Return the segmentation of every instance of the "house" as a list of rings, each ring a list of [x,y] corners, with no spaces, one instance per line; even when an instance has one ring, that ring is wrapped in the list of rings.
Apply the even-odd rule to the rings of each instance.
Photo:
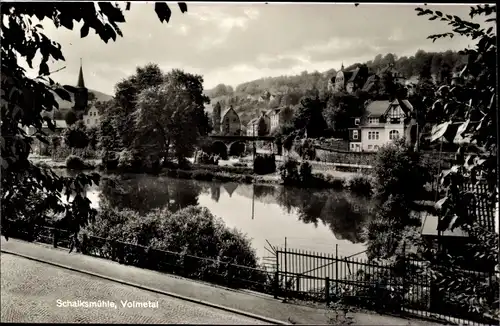
[[[81,63],[76,86],[64,86],[72,89],[69,93],[70,97],[70,101],[64,100],[54,92],[54,97],[58,104],[58,110],[55,109],[50,112],[46,112],[42,115],[48,116],[52,119],[57,120],[64,120],[69,111],[73,111],[76,113],[77,117],[83,119],[84,124],[88,127],[91,127],[96,125],[100,119],[98,110],[93,106],[97,102],[106,102],[112,99],[112,96],[96,91],[87,89],[85,85],[82,65]]]
[[[246,127],[246,135],[249,136],[256,136],[257,134],[258,126],[258,122],[259,118],[255,118],[250,120]]]
[[[221,126],[220,133],[223,135],[241,135],[241,122],[239,116],[231,105],[229,108],[222,111],[221,114]]]
[[[344,67],[342,63],[341,70],[328,82],[328,90],[335,92],[340,92],[345,91],[349,93],[353,93],[357,90],[362,88],[366,81],[369,76],[368,68],[365,66],[361,66],[355,69],[347,71],[344,71]]]
[[[279,129],[280,127],[281,126],[292,120],[293,116],[293,110],[289,107],[280,107],[282,108],[278,108],[270,110],[269,109],[268,115],[270,119],[270,133],[274,132],[274,131]]]
[[[411,125],[411,115],[413,108],[408,100],[396,100],[392,101],[373,101],[367,104],[364,116],[354,118],[354,127],[349,129],[349,151],[363,151],[374,152],[384,145],[390,142],[406,135]]]
[[[269,116],[266,112],[262,111],[260,117],[252,119],[247,125],[246,129],[247,131],[247,136],[258,136],[258,129],[259,123],[261,119],[265,119],[264,120],[266,127],[265,134],[268,135],[271,129],[271,120]]]
[[[99,126],[100,118],[99,112],[95,106],[93,106],[87,110],[83,116],[83,120],[86,127],[89,128],[95,127]]]

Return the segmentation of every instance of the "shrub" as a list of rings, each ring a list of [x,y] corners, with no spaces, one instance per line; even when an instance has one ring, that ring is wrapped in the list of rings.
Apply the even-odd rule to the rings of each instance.
[[[308,184],[310,184],[313,180],[312,167],[310,163],[306,161],[303,161],[300,165],[299,169],[299,173],[300,179],[303,183]]]
[[[190,206],[173,213],[165,209],[157,209],[143,216],[139,216],[136,212],[126,210],[120,211],[104,207],[99,213],[95,221],[83,229],[79,236],[86,246],[82,246],[83,252],[98,254],[104,258],[119,259],[120,254],[114,247],[103,241],[96,241],[95,236],[146,246],[146,249],[129,246],[124,246],[122,258],[125,263],[143,267],[157,269],[161,267],[163,271],[177,273],[187,276],[228,285],[239,286],[243,285],[239,280],[262,281],[266,276],[247,269],[228,268],[222,263],[230,263],[254,268],[258,266],[258,259],[249,239],[238,230],[228,228],[221,219],[215,217],[206,208]],[[206,260],[191,257],[190,255],[210,259]]]
[[[117,168],[124,171],[137,172],[138,172],[141,167],[142,163],[136,152],[131,151],[129,150],[122,150],[118,155],[118,157]]]
[[[362,175],[358,175],[349,180],[348,185],[350,191],[354,192],[354,193],[366,196],[371,196],[373,192],[373,189],[371,181],[366,177]]]
[[[280,167],[279,169],[280,171],[280,175],[282,180],[285,185],[292,185],[296,184],[300,181],[300,177],[298,169],[298,162],[293,159],[286,159]]]
[[[301,158],[308,160],[314,160],[316,157],[316,152],[313,141],[310,139],[304,139],[299,142],[295,143],[294,149]]]
[[[273,154],[266,154],[262,155],[260,154],[255,158],[254,165],[254,173],[261,175],[268,174],[276,172],[276,168],[275,157]]]
[[[116,169],[118,165],[119,157],[118,153],[113,151],[104,151],[102,159],[102,163],[107,170],[114,170]]]
[[[79,157],[74,155],[71,155],[67,157],[66,162],[66,166],[68,169],[81,170],[87,168],[87,166],[83,160],[83,159]]]
[[[200,151],[197,156],[197,158],[196,163],[201,164],[214,165],[218,165],[219,157],[216,155],[207,153],[203,151]]]

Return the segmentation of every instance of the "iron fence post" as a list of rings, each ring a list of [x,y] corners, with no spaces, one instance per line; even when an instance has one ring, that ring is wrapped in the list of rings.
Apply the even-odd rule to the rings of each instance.
[[[326,306],[329,306],[330,300],[330,280],[328,276],[325,279],[325,296]]]
[[[53,247],[56,248],[57,248],[57,229],[55,228],[51,229],[53,230]]]
[[[335,259],[335,272],[336,288],[336,292],[337,296],[339,294],[338,281],[339,278],[338,273],[338,244],[336,244]]]
[[[274,298],[276,299],[278,298],[279,286],[279,250],[276,250],[276,270],[274,276],[274,285],[273,283],[274,289]]]

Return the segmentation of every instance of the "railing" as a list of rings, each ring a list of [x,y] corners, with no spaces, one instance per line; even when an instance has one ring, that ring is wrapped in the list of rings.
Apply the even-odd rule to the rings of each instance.
[[[328,303],[341,301],[347,304],[359,305],[369,309],[382,310],[397,313],[407,313],[424,317],[434,317],[445,321],[463,324],[498,324],[498,322],[479,314],[469,313],[450,299],[460,293],[450,293],[440,290],[437,285],[440,280],[432,280],[429,271],[423,261],[405,259],[395,263],[377,263],[351,256],[347,257],[339,257],[333,254],[323,254],[285,248],[276,250],[277,270],[276,279],[280,281],[279,294],[286,300],[310,300]],[[486,281],[497,285],[499,274],[494,272],[488,273],[474,271],[470,273],[478,280]],[[493,284],[491,289],[495,291]]]
[[[275,262],[270,269],[244,266],[222,259],[207,258],[148,247],[142,245],[93,236],[80,235],[80,241],[75,241],[70,231],[44,226],[32,225],[28,227],[18,228],[10,237],[49,244],[55,247],[72,248],[83,254],[108,259],[121,263],[204,281],[235,288],[248,289],[280,297],[286,300],[295,299],[328,303],[341,301],[347,304],[359,305],[371,309],[402,313],[409,313],[423,317],[438,317],[442,320],[462,324],[497,324],[499,322],[481,315],[468,313],[461,307],[456,305],[450,298],[460,294],[441,291],[436,285],[439,280],[432,280],[424,262],[411,259],[403,259],[396,263],[376,263],[356,257],[364,252],[345,257],[332,254],[316,253],[286,248],[274,248],[270,253],[275,255]],[[482,272],[468,271],[477,282],[487,282],[498,299],[498,272]]]
[[[157,249],[133,243],[129,243],[95,236],[86,236],[81,234],[78,241],[74,241],[73,235],[70,231],[44,226],[35,225],[28,228],[18,229],[11,237],[28,241],[44,243],[57,247],[70,249],[75,244],[74,251],[91,256],[117,261],[122,264],[145,268],[179,276],[205,281],[233,288],[242,288],[270,294],[276,293],[274,277],[276,271],[270,271],[263,268],[256,268],[245,266],[223,259],[207,258],[164,250]]]

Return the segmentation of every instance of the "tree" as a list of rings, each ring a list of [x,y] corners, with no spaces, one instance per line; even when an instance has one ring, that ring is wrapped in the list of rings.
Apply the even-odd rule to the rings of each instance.
[[[134,148],[148,155],[152,152],[163,157],[165,163],[167,162],[170,148],[172,144],[179,162],[191,154],[197,142],[198,130],[193,116],[198,108],[189,90],[176,83],[176,81],[167,78],[165,83],[159,86],[149,88],[142,91],[137,98],[137,107],[133,115],[136,124],[137,132],[133,147]]]
[[[343,93],[336,93],[330,97],[323,112],[323,116],[329,128],[333,130],[343,130],[352,126],[352,118],[362,116],[364,112],[364,102],[367,97],[367,94],[358,93],[354,95]]]
[[[435,204],[440,212],[438,230],[454,229],[459,226],[469,232],[471,243],[481,264],[498,266],[498,236],[494,231],[479,225],[474,212],[469,206],[474,204],[476,194],[464,184],[485,184],[489,195],[488,201],[491,209],[498,202],[497,137],[497,117],[498,109],[496,89],[496,70],[492,69],[496,64],[497,52],[497,38],[493,26],[482,28],[480,24],[464,20],[459,17],[428,9],[416,8],[419,16],[429,16],[429,20],[439,19],[448,23],[452,28],[452,32],[428,36],[433,42],[439,39],[456,35],[464,36],[476,41],[475,48],[469,48],[459,52],[467,56],[466,66],[459,72],[457,82],[450,86],[444,85],[435,87],[434,101],[428,106],[427,119],[432,126],[431,141],[436,142],[445,139],[459,145],[456,163],[451,169],[443,171],[440,177],[441,187],[446,195]],[[442,278],[441,286],[447,291],[461,293],[455,299],[461,308],[481,314],[488,314],[498,319],[499,315],[498,302],[498,280],[486,283],[480,279],[472,280],[470,275],[465,275],[446,254],[438,255],[431,260],[445,267],[441,268],[433,263],[434,272]],[[477,5],[470,8],[470,17],[485,16],[485,23],[493,23],[496,19],[496,5]],[[488,293],[497,294],[490,297]]]
[[[82,37],[86,37],[91,29],[106,43],[118,35],[123,36],[117,24],[125,22],[123,12],[116,4],[101,2],[97,11],[95,3],[2,3],[1,18],[1,76],[2,90],[0,147],[2,152],[0,160],[2,189],[1,200],[1,214],[2,232],[6,239],[20,227],[19,222],[26,222],[26,217],[31,218],[34,205],[40,217],[46,212],[63,213],[65,226],[75,235],[82,226],[95,217],[96,211],[90,208],[90,202],[82,194],[85,186],[100,182],[98,174],[80,174],[75,177],[62,177],[57,175],[50,169],[36,167],[27,159],[34,137],[47,143],[47,136],[41,131],[44,121],[52,131],[56,129],[51,118],[40,116],[43,111],[51,111],[58,108],[53,91],[64,100],[71,101],[67,90],[58,86],[50,79],[49,60],[59,61],[64,59],[61,46],[47,37],[43,32],[43,27],[34,20],[50,20],[58,27],[72,29],[75,21],[84,22],[80,32]],[[24,69],[19,66],[18,58],[23,58],[33,68],[33,59],[39,50],[42,58],[38,67],[39,76],[33,79],[26,76]],[[172,12],[165,3],[155,3],[155,9],[160,21],[168,21]],[[71,193],[76,193],[75,197],[64,204],[60,198],[63,193],[69,198]],[[25,132],[26,127],[35,129],[34,136]],[[187,11],[187,6],[183,3],[178,4],[182,12]],[[128,2],[126,10],[131,6]]]
[[[257,132],[258,136],[263,136],[267,135],[268,131],[267,128],[268,130],[267,125],[264,116],[261,116],[258,121]]]
[[[116,84],[115,89],[115,105],[103,116],[103,120],[113,120],[114,129],[124,148],[130,148],[135,138],[134,126],[134,122],[131,115],[136,109],[136,103],[138,94],[146,89],[160,85],[164,82],[165,76],[157,64],[150,63],[142,67],[137,67],[135,74],[130,76]]]
[[[68,126],[70,126],[74,124],[78,121],[78,117],[77,116],[73,110],[69,110],[66,114],[65,116],[65,120]]]
[[[64,132],[64,137],[66,145],[71,148],[77,148],[81,149],[87,147],[89,144],[89,139],[87,135],[87,131],[86,127],[82,121],[78,121],[77,123],[67,128]]]
[[[405,139],[401,138],[390,144],[383,146],[377,153],[374,165],[374,173],[376,180],[376,192],[381,202],[385,202],[390,196],[397,196],[403,200],[409,205],[418,198],[418,194],[422,191],[424,185],[427,180],[426,173],[421,167],[419,154],[415,152],[405,144]],[[409,183],[413,186],[408,187]]]
[[[323,134],[327,127],[327,126],[322,114],[323,106],[321,102],[318,97],[313,98],[307,97],[303,97],[300,102],[295,112],[292,123],[293,123],[296,129],[301,129],[307,132],[308,137],[319,137]]]
[[[166,82],[172,84],[174,88],[185,89],[193,106],[191,119],[193,120],[194,126],[200,135],[206,135],[210,132],[209,118],[204,109],[206,104],[210,104],[210,99],[203,93],[203,77],[200,75],[191,74],[178,69],[174,69],[165,75]]]

